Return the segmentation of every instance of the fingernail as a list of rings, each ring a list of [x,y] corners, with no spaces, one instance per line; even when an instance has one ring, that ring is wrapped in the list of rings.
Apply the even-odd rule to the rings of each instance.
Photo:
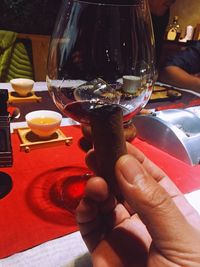
[[[140,164],[133,156],[129,155],[124,155],[118,160],[117,164],[117,168],[120,174],[128,183],[133,184],[139,179],[144,176],[144,172],[142,167]]]

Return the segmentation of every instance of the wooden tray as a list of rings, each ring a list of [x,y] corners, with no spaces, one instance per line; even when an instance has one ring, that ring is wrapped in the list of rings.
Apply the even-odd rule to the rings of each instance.
[[[165,86],[155,85],[150,100],[151,102],[155,101],[159,101],[174,100],[181,98],[182,94],[177,90],[176,90],[172,87]]]
[[[26,96],[20,96],[15,92],[9,92],[9,97],[8,102],[11,103],[27,102],[40,102],[42,98],[37,96],[34,92],[32,92]]]
[[[30,150],[40,148],[53,146],[63,144],[70,146],[72,142],[72,137],[66,137],[63,132],[59,129],[52,135],[47,139],[42,139],[40,138],[36,135],[27,127],[28,128],[19,128],[15,130],[18,132],[21,141],[20,148],[21,151],[30,152]]]

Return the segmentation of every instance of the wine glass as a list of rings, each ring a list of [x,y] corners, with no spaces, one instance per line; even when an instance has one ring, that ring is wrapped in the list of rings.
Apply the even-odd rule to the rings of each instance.
[[[107,120],[115,119],[107,109],[116,107],[118,114],[119,108],[123,118],[123,122],[126,123],[145,106],[149,99],[152,91],[155,73],[155,64],[154,39],[149,9],[147,1],[143,0],[124,0],[120,2],[116,0],[89,0],[85,1],[79,0],[65,0],[62,4],[51,40],[49,51],[47,67],[47,81],[48,89],[57,107],[66,115],[83,124],[89,125],[99,117],[102,124]],[[107,125],[100,125],[99,131],[103,130],[100,135],[106,135],[108,131]],[[93,116],[97,111],[101,111],[97,117]],[[123,123],[118,118],[115,123],[121,124]],[[102,110],[107,110],[104,116]],[[112,148],[108,147],[108,154]],[[112,161],[110,156],[107,162]],[[102,148],[108,145],[102,144]],[[114,140],[106,137],[107,140]]]

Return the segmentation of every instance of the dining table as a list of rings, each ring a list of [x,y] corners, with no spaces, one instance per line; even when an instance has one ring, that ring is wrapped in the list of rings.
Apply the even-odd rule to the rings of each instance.
[[[5,197],[0,199],[0,227],[1,231],[0,235],[1,239],[0,246],[0,267],[81,267],[92,266],[90,255],[86,246],[82,239],[76,220],[74,210],[69,208],[78,203],[64,204],[60,202],[57,195],[56,186],[65,179],[73,179],[74,172],[80,174],[89,172],[85,162],[85,156],[88,149],[87,142],[85,142],[79,123],[62,114],[63,116],[60,128],[64,135],[72,138],[72,142],[68,145],[64,143],[37,146],[27,152],[21,146],[22,141],[19,134],[19,129],[27,128],[27,124],[25,120],[25,115],[30,111],[47,109],[60,112],[55,105],[48,91],[46,82],[35,82],[34,87],[34,91],[35,99],[26,101],[20,101],[20,99],[8,101],[8,108],[18,108],[19,114],[10,122],[11,141],[13,157],[13,163],[11,167],[4,167],[0,168],[0,172],[4,172],[10,176],[12,180],[12,189]],[[181,191],[193,207],[200,213],[200,165],[192,166],[178,159],[136,136],[131,143],[138,148],[165,172]],[[200,106],[199,95],[188,90],[175,88],[182,93],[182,97],[173,101],[169,99],[162,101],[150,101],[145,108],[151,111],[167,109],[180,108],[195,107],[198,115],[200,118]],[[75,196],[78,195],[78,200],[83,195],[85,183],[80,183],[76,187],[72,187],[70,193]],[[10,97],[13,91],[10,83],[0,83],[0,89],[7,89]],[[72,80],[71,86],[74,85]]]

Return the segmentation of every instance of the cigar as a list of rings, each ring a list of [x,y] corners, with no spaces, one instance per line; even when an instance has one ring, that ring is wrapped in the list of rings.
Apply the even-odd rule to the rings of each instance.
[[[117,196],[118,200],[122,198],[119,190],[117,186],[115,175],[115,165],[119,157],[127,153],[123,125],[123,120],[122,111],[120,107],[116,105],[106,105],[94,109],[91,113],[90,121],[91,125],[93,143],[96,157],[97,165],[97,175],[103,177],[107,182],[111,191]]]

